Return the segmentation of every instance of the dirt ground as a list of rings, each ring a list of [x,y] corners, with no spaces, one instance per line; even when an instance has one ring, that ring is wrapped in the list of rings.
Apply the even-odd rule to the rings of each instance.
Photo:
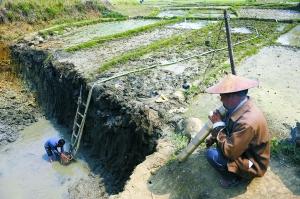
[[[147,157],[146,161],[138,165],[124,189],[124,192],[111,198],[169,198],[173,199],[190,198],[226,198],[300,198],[300,168],[290,163],[285,159],[271,159],[270,167],[264,177],[260,178],[256,178],[249,184],[245,183],[235,189],[225,190],[219,187],[219,174],[214,171],[208,164],[204,156],[205,150],[201,149],[196,152],[185,162],[180,164],[176,161],[167,162],[174,149],[174,147],[167,142],[163,140],[158,146],[158,152]],[[266,115],[272,136],[283,137],[289,137],[290,127],[294,126],[300,117],[299,92],[300,88],[299,75],[300,65],[299,52],[299,48],[286,47],[282,46],[272,46],[261,49],[258,54],[248,58],[237,67],[237,73],[241,75],[259,80],[260,84],[259,88],[253,89],[249,93],[254,99]],[[207,113],[219,104],[217,96],[203,94],[196,97],[186,113],[186,118],[191,116],[201,118],[204,122],[207,117]]]

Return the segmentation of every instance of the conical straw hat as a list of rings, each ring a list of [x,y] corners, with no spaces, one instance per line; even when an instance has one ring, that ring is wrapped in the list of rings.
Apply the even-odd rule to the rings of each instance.
[[[237,75],[228,74],[218,83],[206,89],[206,92],[209,93],[214,94],[218,94],[231,93],[240,91],[252,88],[258,86],[258,81],[249,79],[244,77],[236,76]]]

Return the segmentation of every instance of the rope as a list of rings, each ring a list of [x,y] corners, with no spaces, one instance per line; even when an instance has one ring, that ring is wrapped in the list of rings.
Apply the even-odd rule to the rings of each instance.
[[[214,51],[209,62],[209,63],[205,69],[204,74],[202,80],[202,82],[205,78],[206,72],[207,74],[207,69],[210,68],[210,67],[212,63],[213,57],[214,59],[215,52],[216,51]],[[215,50],[218,45],[221,33],[221,29],[223,25],[223,20],[221,24],[220,23],[219,31],[216,43],[215,44],[214,48]]]

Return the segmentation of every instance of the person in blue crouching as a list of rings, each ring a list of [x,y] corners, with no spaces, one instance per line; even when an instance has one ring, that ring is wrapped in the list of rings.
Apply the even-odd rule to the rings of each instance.
[[[60,160],[61,155],[64,153],[64,147],[65,141],[64,139],[56,138],[51,138],[47,140],[44,145],[46,152],[48,156],[49,160],[50,163],[55,160]],[[60,150],[57,149],[60,148]]]

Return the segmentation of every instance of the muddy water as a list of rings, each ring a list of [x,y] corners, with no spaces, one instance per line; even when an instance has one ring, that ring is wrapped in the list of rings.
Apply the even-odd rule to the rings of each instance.
[[[206,26],[211,23],[215,23],[217,21],[184,21],[184,22],[173,24],[175,25],[169,25],[168,27],[176,29],[200,29],[204,27],[205,26]]]
[[[277,42],[284,45],[288,45],[293,46],[300,47],[300,25],[297,26],[287,33],[283,35],[278,38]]]
[[[88,174],[89,170],[87,166],[83,161],[79,160],[67,166],[62,166],[57,162],[49,163],[43,147],[44,143],[49,137],[58,136],[64,136],[65,129],[58,126],[45,119],[42,119],[28,127],[21,132],[22,136],[18,141],[1,150],[0,167],[0,198],[7,199],[30,199],[34,198],[53,199],[68,198],[68,187],[75,182],[82,178],[84,179]]]
[[[233,33],[250,34],[253,32],[248,28],[244,27],[235,27],[237,28],[232,28],[231,31]]]
[[[172,17],[179,16],[183,17],[181,16],[185,16],[187,15],[187,11],[183,10],[166,10],[168,11],[163,11],[158,14],[158,17]]]
[[[85,42],[92,39],[96,37],[101,37],[105,36],[119,33],[124,32],[128,30],[133,29],[151,24],[152,24],[158,21],[156,20],[129,20],[125,21],[121,21],[113,22],[101,23],[84,27],[80,28],[77,29],[76,32],[71,32],[65,35],[64,37],[65,43],[69,46],[70,46],[83,42]]]

